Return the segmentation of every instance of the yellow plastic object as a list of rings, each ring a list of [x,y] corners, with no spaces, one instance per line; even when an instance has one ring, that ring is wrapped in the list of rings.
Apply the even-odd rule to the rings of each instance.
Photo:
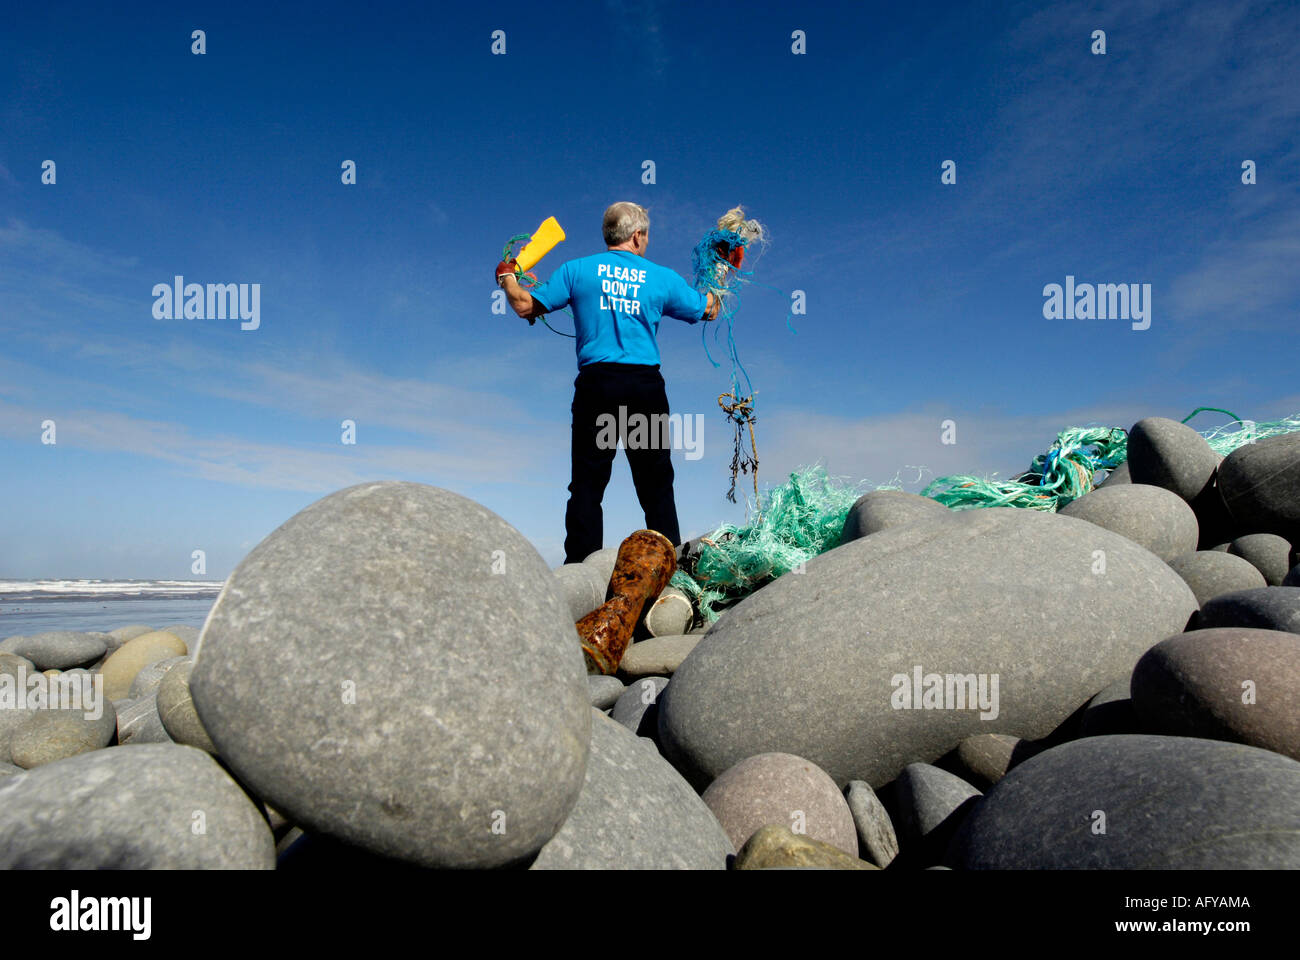
[[[554,217],[548,217],[532,235],[530,240],[517,255],[517,262],[520,271],[527,272],[549,253],[556,244],[565,240],[565,233]]]

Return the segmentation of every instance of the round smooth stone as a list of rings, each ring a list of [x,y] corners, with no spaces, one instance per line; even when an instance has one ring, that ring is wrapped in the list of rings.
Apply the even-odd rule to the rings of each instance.
[[[437,868],[488,868],[524,864],[562,827],[581,790],[591,736],[591,706],[585,664],[573,619],[544,560],[524,536],[486,507],[451,491],[418,483],[376,481],[334,492],[300,511],[256,546],[230,575],[205,624],[189,685],[194,707],[219,756],[250,790],[308,833],[322,833],[376,855]]]
[[[122,745],[137,745],[155,743],[171,743],[172,741],[163,724],[158,709],[156,693],[140,699],[132,701],[119,701],[118,716],[118,742]]]
[[[1204,437],[1186,424],[1163,417],[1149,417],[1136,422],[1129,432],[1126,463],[1130,466],[1131,483],[1153,485],[1169,490],[1190,503],[1212,485],[1219,458]]]
[[[651,637],[656,638],[682,635],[692,624],[695,613],[693,605],[683,592],[671,586],[665,588],[645,613],[645,626]]]
[[[132,683],[144,667],[161,660],[184,656],[188,653],[187,645],[172,633],[165,631],[156,631],[140,635],[126,642],[103,663],[101,670],[104,680],[106,694],[110,700],[126,699],[130,697]]]
[[[1290,542],[1275,534],[1261,533],[1242,536],[1231,542],[1228,552],[1249,562],[1261,573],[1267,585],[1276,586],[1281,585],[1289,570],[1292,547]]]
[[[1267,532],[1276,534],[1294,542],[1300,539],[1300,432],[1292,432],[1246,444],[1229,454],[1219,468],[1217,485],[1225,505],[1243,533]]]
[[[602,602],[615,568],[619,548],[605,548],[593,552],[583,559],[583,563],[590,565],[595,569],[602,583]]]
[[[192,699],[189,682],[194,662],[186,660],[167,672],[157,687],[156,700],[158,714],[165,730],[173,741],[195,747],[212,754],[217,752],[196,711]]]
[[[640,678],[628,686],[613,707],[611,718],[639,735],[654,739],[657,735],[657,701],[659,696],[669,683],[669,678],[658,676]]]
[[[1022,763],[994,787],[963,823],[949,849],[945,863],[956,869],[1104,869],[1145,870],[1300,869],[1300,762],[1273,752],[1241,744],[1185,737],[1132,735],[1091,737],[1062,744]]]
[[[10,742],[10,752],[13,763],[25,769],[29,769],[108,746],[116,735],[117,717],[111,703],[103,702],[97,710],[50,709],[30,711],[30,718],[13,732]]]
[[[274,839],[264,818],[237,783],[206,753],[186,746],[156,744],[94,751],[40,766],[22,775],[0,778],[0,869],[146,870],[151,869],[273,869]]]
[[[137,700],[148,696],[156,692],[163,679],[171,669],[183,663],[193,663],[193,658],[187,655],[165,659],[148,664],[139,671],[132,682],[128,695],[128,699]]]
[[[980,791],[960,778],[933,765],[919,763],[907,765],[899,776],[895,787],[900,814],[900,844],[904,853],[910,854],[913,863],[928,865],[941,859],[949,841],[962,821],[982,795]]]
[[[858,499],[849,510],[841,534],[841,543],[846,543],[886,529],[919,520],[941,518],[948,514],[948,508],[934,499],[905,491],[882,489],[869,492]]]
[[[626,688],[625,684],[615,676],[603,675],[589,675],[587,679],[591,700],[591,706],[601,710],[612,708]]]
[[[1181,497],[1161,487],[1136,483],[1111,487],[1101,487],[1071,502],[1059,510],[1060,515],[1088,521],[1127,538],[1155,554],[1167,563],[1197,549],[1199,528],[1195,512]]]
[[[893,824],[886,809],[870,786],[862,781],[850,781],[846,789],[845,796],[857,830],[859,853],[868,861],[881,868],[887,867],[899,853],[899,845]]]
[[[110,635],[117,639],[119,644],[124,643],[136,637],[147,633],[154,632],[155,628],[151,626],[143,625],[129,625],[111,630]]]
[[[1251,563],[1239,556],[1215,550],[1190,553],[1171,561],[1169,565],[1186,583],[1196,596],[1198,605],[1203,606],[1218,595],[1235,591],[1264,587],[1266,583],[1263,574]]]
[[[858,855],[857,830],[848,804],[834,780],[815,764],[800,757],[783,753],[765,753],[743,760],[719,776],[704,792],[702,797],[736,847],[741,848],[760,827],[774,824],[831,844],[853,857]]]
[[[1132,482],[1130,466],[1126,460],[1113,469],[1107,472],[1103,480],[1095,485],[1095,489],[1105,486],[1116,486],[1130,483]]]
[[[1117,681],[1101,691],[1088,702],[1080,719],[1079,736],[1084,737],[1121,734],[1133,734],[1145,732],[1134,710],[1130,692],[1131,678],[1125,678]]]
[[[708,632],[677,670],[660,700],[660,745],[666,757],[699,789],[745,757],[775,751],[796,753],[826,770],[838,784],[859,778],[879,790],[911,762],[933,762],[976,733],[1000,733],[1028,740],[1044,739],[1100,689],[1127,675],[1148,647],[1185,628],[1197,605],[1191,590],[1161,559],[1124,537],[1083,520],[1031,510],[988,508],[959,511],[940,521],[911,522],[844,544],[810,560],[803,575],[779,578],[741,601]],[[1169,492],[1149,488],[1189,509]]]
[[[655,637],[632,644],[619,664],[619,674],[631,678],[646,676],[671,676],[702,639],[702,634],[685,634],[681,635]]]
[[[1247,628],[1219,628],[1190,631],[1164,640],[1145,654],[1135,667],[1131,685],[1133,706],[1147,730],[1154,733],[1230,741],[1261,747],[1300,760],[1300,634]]]
[[[1295,633],[1300,633],[1300,587],[1277,586],[1237,591],[1221,594],[1202,606],[1195,625],[1201,629],[1217,627],[1249,627]]]
[[[857,870],[879,869],[875,865],[849,855],[839,847],[793,831],[786,826],[770,825],[761,828],[752,835],[736,857],[734,866],[735,870],[806,869]]]
[[[107,645],[101,635],[69,631],[52,631],[29,636],[8,639],[0,644],[0,653],[12,653],[26,658],[39,670],[64,669],[91,664],[104,655]]]
[[[724,869],[735,848],[704,802],[647,741],[593,709],[590,756],[580,797],[559,832],[544,846],[532,864],[532,870],[565,869]]]
[[[553,571],[559,589],[568,607],[573,620],[577,621],[605,603],[608,580],[602,580],[594,565],[582,563],[562,565]]]

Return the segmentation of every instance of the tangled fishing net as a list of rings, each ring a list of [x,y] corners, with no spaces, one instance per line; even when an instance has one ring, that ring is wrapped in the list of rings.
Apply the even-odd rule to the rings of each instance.
[[[740,526],[725,524],[693,543],[670,583],[691,598],[701,618],[709,624],[717,620],[720,611],[818,555],[839,545],[844,522],[852,505],[862,493],[861,484],[847,484],[818,466],[790,475],[789,481],[769,491],[755,522]],[[937,478],[921,492],[953,509],[1010,506],[1052,512],[1095,488],[1095,475],[1108,473],[1127,460],[1127,430],[1089,426],[1063,429],[1049,450],[1035,457],[1028,471],[1009,481],[959,475]],[[1264,422],[1245,421],[1220,408],[1198,407],[1183,423],[1205,410],[1232,415],[1233,422],[1202,433],[1212,449],[1224,457],[1243,445],[1273,436],[1300,431],[1300,415]],[[897,481],[874,489],[899,489]]]
[[[720,305],[713,330],[716,338],[725,325],[728,352],[731,363],[731,392],[719,395],[718,402],[724,416],[734,429],[734,440],[730,487],[726,498],[734,503],[737,478],[742,474],[752,474],[755,493],[755,504],[761,510],[757,479],[758,461],[754,431],[756,420],[752,383],[739,358],[734,335],[740,288],[751,281],[753,270],[741,270],[747,251],[752,247],[761,248],[767,240],[767,231],[759,221],[745,218],[743,208],[737,205],[718,219],[716,227],[705,235],[692,251],[693,282],[696,290],[713,295]],[[720,366],[709,351],[707,323],[701,331],[706,355],[715,368]]]
[[[514,260],[525,245],[532,239],[532,234],[516,234],[505,243],[502,255],[502,262]],[[523,271],[517,269],[515,275],[518,283],[526,290],[531,290],[542,283],[534,271]],[[566,337],[576,339],[576,335],[557,330],[549,324],[545,314],[540,317],[543,324],[554,333]],[[573,319],[573,314],[566,308],[561,311]],[[529,320],[529,326],[533,324],[534,320]]]

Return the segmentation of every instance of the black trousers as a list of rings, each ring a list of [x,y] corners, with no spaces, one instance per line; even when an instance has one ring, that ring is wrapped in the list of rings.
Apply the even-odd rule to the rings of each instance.
[[[662,534],[675,544],[681,542],[673,490],[674,471],[671,462],[666,419],[669,412],[664,381],[657,365],[593,363],[582,366],[574,383],[570,496],[566,511],[566,563],[578,562],[603,546],[602,501],[617,450],[614,438],[623,440],[638,499],[645,514],[645,526]],[[648,425],[637,436],[637,421]]]

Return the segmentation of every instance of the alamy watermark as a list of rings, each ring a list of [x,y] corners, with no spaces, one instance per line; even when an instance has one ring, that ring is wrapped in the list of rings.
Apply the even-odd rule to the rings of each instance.
[[[1044,304],[1042,310],[1044,319],[1096,319],[1103,320],[1112,319],[1131,320],[1133,330],[1147,330],[1151,322],[1151,284],[1128,283],[1076,284],[1074,275],[1067,275],[1065,285],[1050,283],[1043,287]]]
[[[250,331],[260,328],[260,283],[211,283],[207,284],[185,283],[183,276],[177,274],[171,284],[161,283],[154,285],[151,292],[154,298],[153,315],[155,319],[241,319],[241,330]]]
[[[97,720],[104,714],[104,679],[102,674],[74,673],[58,673],[51,677],[39,672],[29,676],[25,666],[20,666],[15,674],[0,674],[0,709],[37,711],[60,709],[82,711],[88,720]]]
[[[68,897],[59,897],[51,900],[50,930],[58,932],[78,932],[85,931],[108,932],[130,932],[134,940],[149,940],[151,935],[151,897],[82,897],[77,889],[73,889]]]
[[[620,441],[626,450],[665,449],[680,449],[685,451],[685,460],[699,460],[703,455],[702,450],[704,423],[704,414],[685,415],[629,413],[626,406],[620,405],[617,414],[606,412],[599,414],[596,419],[597,432],[596,445],[598,449],[616,449]]]
[[[999,714],[999,674],[952,674],[924,673],[922,665],[915,665],[911,674],[895,674],[891,679],[891,685],[895,688],[891,696],[891,705],[895,710],[912,709],[979,710],[981,720],[995,720]]]

